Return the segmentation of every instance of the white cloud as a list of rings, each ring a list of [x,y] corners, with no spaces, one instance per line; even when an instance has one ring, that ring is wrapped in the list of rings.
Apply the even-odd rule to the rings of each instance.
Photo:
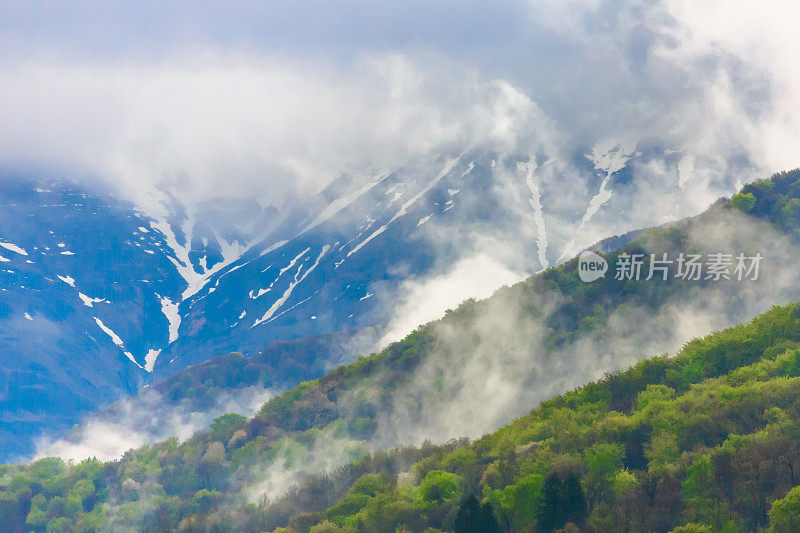
[[[667,0],[665,4],[682,28],[680,45],[675,50],[676,59],[691,59],[693,67],[702,68],[702,60],[710,55],[726,56],[738,62],[737,68],[730,68],[724,77],[719,80],[717,90],[714,94],[718,111],[735,114],[745,108],[757,108],[761,111],[752,122],[745,120],[737,124],[747,136],[745,140],[761,163],[772,169],[789,169],[800,163],[796,148],[800,132],[800,64],[797,60],[798,47],[795,22],[800,14],[800,5],[791,1],[772,1],[759,4],[738,0],[726,2],[724,6],[712,1]],[[749,76],[768,82],[769,91],[759,94],[737,94],[730,85],[730,78]]]
[[[77,461],[93,457],[106,461],[119,459],[127,450],[149,443],[161,441],[174,436],[183,442],[199,431],[209,430],[212,420],[223,414],[234,412],[250,417],[268,400],[275,394],[271,391],[255,387],[223,390],[216,397],[213,405],[205,407],[202,412],[196,411],[192,403],[184,399],[177,403],[165,401],[159,393],[151,389],[145,389],[135,398],[124,398],[76,426],[70,434],[63,438],[41,437],[36,444],[35,458],[54,456]]]
[[[255,193],[274,202],[277,196],[308,193],[342,172],[396,167],[435,150],[468,145],[491,129],[491,139],[505,142],[516,133],[533,103],[506,83],[480,80],[472,71],[451,66],[439,69],[436,76],[401,54],[365,56],[351,68],[341,72],[316,65],[301,65],[260,58],[211,58],[185,63],[88,65],[29,62],[4,64],[4,81],[0,89],[0,136],[6,139],[0,152],[0,164],[37,166],[72,175],[88,175],[111,181],[133,196],[155,184],[167,184],[191,199],[215,195],[246,196]]]
[[[465,298],[483,299],[488,297],[501,285],[512,284],[526,277],[525,273],[512,271],[495,258],[482,253],[459,260],[447,273],[422,279],[409,279],[404,281],[394,297],[401,299],[395,306],[393,316],[381,341],[382,346],[401,339],[420,325],[427,323],[442,317],[446,310],[457,307]]]
[[[49,173],[99,177],[120,185],[133,197],[156,182],[169,184],[190,200],[217,194],[255,196],[269,203],[296,202],[340,173],[392,168],[416,162],[433,152],[460,151],[478,144],[525,152],[534,138],[567,153],[610,139],[644,142],[696,157],[694,184],[713,193],[730,192],[732,180],[723,176],[752,164],[746,179],[799,164],[794,148],[800,129],[800,76],[791,14],[799,10],[791,1],[755,6],[737,0],[720,9],[717,3],[680,0],[622,3],[596,0],[567,2],[541,1],[493,7],[465,4],[453,20],[471,24],[485,20],[487,27],[471,35],[470,44],[452,41],[450,30],[427,27],[430,6],[414,5],[389,45],[370,33],[354,49],[334,43],[342,28],[368,24],[353,10],[345,22],[340,13],[319,23],[329,54],[314,46],[294,55],[282,43],[255,38],[233,45],[211,29],[215,20],[200,8],[195,23],[206,29],[195,33],[183,27],[176,42],[147,40],[161,52],[158,58],[130,53],[104,58],[100,52],[73,48],[83,34],[73,17],[49,33],[28,13],[9,13],[9,20],[37,27],[28,49],[10,32],[0,33],[10,44],[0,58],[4,78],[0,88],[1,137],[0,166],[42,169]],[[112,5],[100,12],[114,26],[124,22]],[[286,42],[317,41],[300,32]],[[270,20],[266,8],[256,15],[258,24]],[[520,6],[526,6],[528,17],[519,16]],[[57,38],[73,38],[56,47]],[[127,35],[134,30],[113,26]],[[503,32],[493,22],[503,21]]]

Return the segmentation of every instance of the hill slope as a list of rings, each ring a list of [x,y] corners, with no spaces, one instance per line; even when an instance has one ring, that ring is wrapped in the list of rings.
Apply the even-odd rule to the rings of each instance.
[[[695,334],[740,320],[778,301],[797,298],[799,284],[793,266],[798,255],[791,232],[797,227],[798,171],[749,186],[733,200],[722,202],[697,218],[644,232],[626,247],[626,252],[670,253],[692,250],[706,254],[722,251],[765,254],[764,275],[754,281],[718,280],[606,280],[586,284],[578,279],[575,260],[501,291],[487,301],[465,303],[440,321],[425,326],[376,355],[339,368],[320,379],[306,383],[266,403],[253,420],[230,414],[216,420],[210,432],[199,433],[181,445],[175,440],[130,451],[120,462],[102,464],[91,461],[69,469],[50,459],[30,467],[8,467],[3,478],[10,508],[23,513],[27,495],[37,498],[43,514],[70,520],[103,520],[122,526],[173,527],[198,512],[206,519],[256,529],[279,524],[280,514],[266,517],[239,503],[283,495],[290,484],[361,457],[371,449],[421,441],[427,437],[440,441],[456,436],[475,436],[493,430],[527,411],[531,405],[602,375],[606,371],[680,345]],[[66,488],[90,469],[95,495],[80,511],[65,513],[60,507]],[[61,484],[40,498],[41,487],[30,484],[37,468],[48,468]],[[797,328],[773,334],[794,342]],[[605,256],[613,264],[623,252]]]
[[[318,479],[253,515],[273,528],[288,509],[316,513],[288,520],[295,525],[326,521],[329,525],[319,531],[393,531],[400,526],[419,532],[428,527],[469,531],[468,525],[506,531],[548,531],[561,528],[569,522],[592,531],[666,531],[690,523],[698,525],[684,531],[753,531],[770,523],[779,531],[791,531],[800,517],[797,501],[800,459],[800,305],[794,304],[772,310],[749,323],[688,343],[675,358],[656,357],[548,401],[507,426],[468,445],[430,452],[403,474],[390,464],[358,463]],[[470,495],[489,506],[487,519]]]

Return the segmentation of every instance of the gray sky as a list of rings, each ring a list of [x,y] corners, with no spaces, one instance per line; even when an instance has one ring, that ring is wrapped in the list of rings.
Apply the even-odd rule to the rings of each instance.
[[[718,163],[712,174],[725,173],[725,162],[743,157],[762,173],[796,166],[800,159],[795,153],[800,127],[800,68],[795,58],[800,49],[792,25],[799,11],[794,2],[654,0],[642,1],[566,0],[487,2],[468,1],[248,2],[50,2],[0,0],[0,169],[101,178],[134,190],[153,183],[179,183],[199,198],[220,190],[222,184],[242,193],[276,194],[288,188],[301,195],[341,172],[390,167],[448,149],[481,145],[511,151],[539,150],[545,144],[564,153],[608,140],[657,145]]]
[[[272,0],[268,2],[149,1],[135,2],[76,1],[67,3],[56,1],[4,2],[0,8],[0,17],[4,47],[22,55],[42,54],[93,60],[160,60],[179,50],[213,48],[218,50],[289,56],[323,56],[340,60],[365,51],[395,51],[415,48],[434,49],[466,57],[507,47],[522,40],[530,40],[527,5],[520,2],[504,2],[493,5],[487,2],[391,1],[312,2]]]

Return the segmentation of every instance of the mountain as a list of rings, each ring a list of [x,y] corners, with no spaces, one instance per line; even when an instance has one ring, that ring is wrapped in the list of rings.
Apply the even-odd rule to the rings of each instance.
[[[602,256],[611,266],[642,253],[644,272],[665,254],[693,253],[708,258],[720,254],[762,255],[764,262],[759,276],[686,280],[676,275],[652,280],[608,277],[588,283],[579,279],[579,259],[541,273],[481,301],[469,301],[371,357],[362,358],[269,400],[252,419],[231,413],[216,418],[210,428],[181,443],[177,438],[131,450],[119,461],[104,463],[91,459],[71,466],[51,457],[26,465],[7,465],[0,472],[7,523],[79,529],[99,524],[118,528],[262,531],[289,523],[302,532],[324,519],[301,511],[324,511],[331,521],[395,525],[455,527],[455,520],[496,520],[520,501],[536,492],[538,474],[549,479],[555,499],[568,490],[577,497],[584,465],[588,470],[587,514],[612,503],[607,497],[650,483],[637,475],[643,464],[635,440],[649,450],[650,433],[636,430],[648,401],[681,399],[677,413],[700,412],[695,424],[673,445],[669,431],[678,432],[679,421],[693,424],[695,417],[657,419],[668,433],[652,442],[670,465],[683,450],[687,475],[706,476],[702,462],[695,469],[688,460],[708,449],[740,434],[772,435],[764,422],[783,419],[775,407],[792,416],[797,378],[782,377],[794,367],[792,351],[799,342],[796,306],[776,310],[749,325],[687,345],[677,358],[661,357],[541,407],[550,416],[556,405],[572,411],[555,412],[550,425],[522,422],[501,433],[495,450],[491,438],[479,440],[467,451],[458,441],[438,451],[427,448],[380,455],[343,470],[348,475],[382,467],[402,476],[370,478],[356,484],[313,476],[363,458],[374,449],[492,433],[541,402],[655,353],[676,349],[694,336],[744,320],[775,305],[800,298],[796,267],[800,197],[800,170],[748,185],[731,200],[722,200],[698,217],[646,230],[620,250]],[[705,481],[687,485],[686,501],[701,497],[693,514],[684,514],[679,501],[663,519],[677,525],[693,520],[709,524],[707,510],[723,500],[702,492]],[[763,525],[763,517],[731,504],[728,520]],[[732,403],[718,411],[719,425],[708,430],[707,398]],[[296,499],[269,504],[286,493],[289,485],[312,480]],[[763,510],[789,484],[779,481],[755,504]],[[728,376],[730,387],[742,382],[748,403],[711,380]],[[618,525],[614,515],[600,510],[592,523]],[[628,428],[633,432],[627,464],[616,440],[627,443]],[[477,490],[482,502],[460,504],[459,498]],[[664,385],[675,392],[657,387],[639,404],[636,399],[650,385]],[[559,479],[551,478],[547,469],[555,465]],[[572,441],[556,441],[563,429]],[[422,457],[419,465],[409,470],[405,466]],[[692,384],[708,388],[706,396]],[[630,470],[619,473],[619,462]],[[577,457],[573,449],[589,451]],[[480,450],[480,462],[470,458]],[[329,508],[344,496],[341,506]]]
[[[276,342],[390,324],[401,302],[413,299],[408,283],[446,275],[465,258],[489,256],[507,279],[516,279],[559,261],[564,254],[595,234],[594,223],[606,230],[625,229],[612,213],[634,207],[637,188],[632,167],[647,169],[653,159],[678,169],[678,156],[653,151],[635,152],[616,145],[605,151],[585,150],[562,162],[538,160],[535,155],[504,154],[477,149],[393,170],[341,176],[299,203],[281,209],[249,199],[217,198],[194,204],[182,202],[174,190],[145,191],[132,202],[105,186],[63,180],[8,177],[0,180],[1,227],[0,234],[0,318],[3,333],[0,339],[0,459],[29,455],[37,438],[58,435],[102,406],[196,364],[233,351],[252,356]],[[556,176],[571,172],[570,202]],[[675,182],[659,184],[660,190],[680,191],[682,180],[675,169]],[[279,391],[297,384],[290,376],[276,383]]]
[[[179,228],[180,217],[167,222],[156,221],[108,191],[91,193],[65,181],[5,180],[0,187],[2,231],[0,235],[0,320],[2,327],[0,378],[0,458],[28,453],[33,439],[43,431],[69,427],[84,414],[123,395],[135,392],[146,384],[160,350],[176,339],[180,318],[178,306],[188,286],[186,271],[199,278],[230,261],[231,250],[246,245],[247,234],[230,232],[218,219],[215,226],[197,224],[193,245]],[[243,203],[236,216],[250,215],[253,224],[268,214]],[[171,198],[171,213],[181,215]]]

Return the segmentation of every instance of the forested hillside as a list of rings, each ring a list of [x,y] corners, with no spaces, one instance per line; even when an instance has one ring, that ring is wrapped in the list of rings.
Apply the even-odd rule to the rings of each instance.
[[[775,531],[794,531],[800,519],[798,467],[800,460],[800,305],[776,308],[748,323],[689,343],[676,357],[659,356],[552,399],[500,430],[474,442],[400,449],[368,456],[329,475],[317,477],[273,503],[257,505],[221,505],[232,482],[219,473],[247,456],[235,441],[244,440],[249,424],[232,414],[218,419],[209,436],[223,443],[205,448],[200,437],[180,447],[175,441],[131,452],[122,462],[105,464],[91,460],[70,466],[57,459],[42,459],[28,466],[3,466],[2,522],[5,530],[90,530],[112,519],[117,525],[154,530],[202,530],[211,529],[257,531],[276,528],[279,521],[290,525],[289,531],[382,531],[439,529],[461,531],[550,531],[564,527],[603,531],[636,530],[668,531],[683,525],[682,531],[750,531],[769,524]],[[297,439],[308,444],[323,435],[310,431]]]
[[[751,317],[772,304],[800,298],[795,231],[800,221],[800,171],[751,184],[731,200],[721,201],[699,217],[646,231],[620,251],[604,256],[612,266],[622,253],[762,253],[766,257],[760,281],[615,279],[612,271],[604,280],[586,284],[578,279],[576,259],[504,289],[486,301],[470,301],[377,354],[338,368],[268,401],[251,420],[233,413],[216,418],[210,430],[181,443],[175,439],[129,451],[120,461],[104,463],[92,459],[72,466],[56,458],[0,467],[0,521],[7,530],[90,530],[103,528],[264,531],[288,525],[296,531],[381,530],[438,528],[465,531],[557,529],[568,523],[599,530],[670,529],[688,522],[748,530],[766,524],[772,510],[776,525],[793,505],[771,504],[794,487],[795,428],[800,322],[796,306],[775,309],[751,323],[687,344],[676,358],[657,357],[568,393],[604,373],[680,345],[694,335]],[[529,415],[469,445],[462,441],[375,453],[382,448],[490,433],[553,396]]]
[[[602,531],[752,531],[769,525],[773,531],[796,531],[800,523],[800,354],[800,306],[778,307],[748,323],[689,343],[676,357],[655,357],[543,403],[540,407],[500,430],[454,450],[444,447],[402,471],[382,463],[353,480],[358,464],[319,478],[255,514],[267,522],[303,501],[305,514],[294,515],[289,531],[321,531],[422,531],[429,527],[458,531],[551,531],[560,529]]]
[[[252,416],[264,402],[286,390],[288,384],[294,384],[323,375],[355,354],[361,353],[376,343],[381,333],[375,328],[362,328],[355,330],[274,343],[256,355],[247,357],[237,353],[227,354],[188,368],[164,380],[141,389],[137,395],[117,401],[73,427],[70,433],[58,439],[40,441],[38,455],[55,455],[76,459],[94,456],[103,459],[117,458],[130,448],[176,436],[184,440],[196,431],[207,429],[214,418],[229,412]]]

